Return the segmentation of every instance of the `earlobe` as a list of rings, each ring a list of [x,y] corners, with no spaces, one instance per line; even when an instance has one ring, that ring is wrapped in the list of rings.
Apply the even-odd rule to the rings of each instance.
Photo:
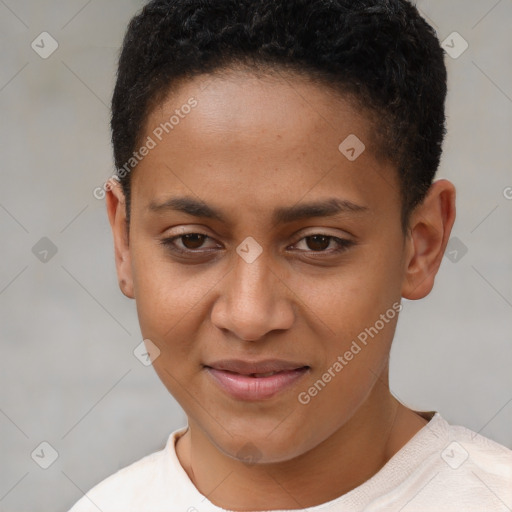
[[[414,300],[423,298],[429,294],[433,287],[435,278],[441,264],[444,253],[450,237],[456,214],[455,201],[456,194],[454,185],[447,180],[439,180],[431,186],[425,199],[414,211],[411,215],[409,227],[409,235],[406,243],[407,251],[405,274],[402,289],[402,296],[407,299]]]
[[[120,184],[117,180],[111,178],[108,182],[106,197],[107,212],[114,240],[115,258],[116,269],[120,288],[123,294],[129,298],[134,298],[130,248],[127,234],[126,209],[125,197]]]

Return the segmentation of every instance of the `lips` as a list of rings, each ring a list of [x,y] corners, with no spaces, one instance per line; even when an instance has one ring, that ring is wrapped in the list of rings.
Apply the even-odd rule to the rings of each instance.
[[[272,359],[263,360],[258,362],[253,362],[235,359],[230,360],[220,360],[204,365],[219,370],[227,371],[244,375],[259,375],[267,373],[278,372],[297,369],[307,367],[307,365],[303,363],[298,363],[284,360]]]
[[[272,397],[290,387],[309,371],[310,367],[301,363],[274,359],[255,362],[251,362],[239,360],[225,360],[213,362],[203,366],[206,371],[222,391],[239,400],[264,400]]]

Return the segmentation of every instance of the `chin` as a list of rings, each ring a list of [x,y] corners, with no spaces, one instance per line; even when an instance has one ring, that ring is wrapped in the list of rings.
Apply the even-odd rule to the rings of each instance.
[[[280,430],[274,426],[274,430],[270,429],[254,429],[254,425],[238,430],[228,430],[233,433],[232,437],[224,431],[220,433],[221,438],[212,439],[217,448],[226,455],[249,466],[257,464],[269,464],[285,462],[300,456],[308,451],[322,440],[314,440],[306,434],[297,432],[293,436],[289,428]]]

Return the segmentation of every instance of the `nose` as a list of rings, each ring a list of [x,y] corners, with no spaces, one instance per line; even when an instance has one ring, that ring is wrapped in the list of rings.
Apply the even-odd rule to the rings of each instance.
[[[270,266],[266,258],[262,255],[252,263],[248,263],[241,258],[237,258],[234,269],[225,276],[220,285],[220,294],[213,307],[211,315],[212,322],[217,328],[230,331],[239,339],[245,341],[257,341],[265,338],[266,334],[274,330],[287,330],[293,325],[295,315],[291,298],[293,294],[282,280]]]

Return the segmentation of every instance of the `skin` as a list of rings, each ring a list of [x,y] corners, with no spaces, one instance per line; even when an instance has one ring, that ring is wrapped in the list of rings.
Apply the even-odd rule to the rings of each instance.
[[[320,85],[286,74],[261,77],[233,70],[224,76],[209,77],[209,86],[202,88],[203,76],[183,83],[148,117],[141,141],[193,96],[199,103],[138,165],[132,176],[131,218],[127,237],[126,204],[120,187],[114,181],[107,195],[107,207],[114,238],[117,273],[122,293],[136,300],[142,334],[162,351],[153,364],[157,374],[188,415],[189,429],[176,445],[179,460],[197,489],[217,506],[238,511],[296,509],[322,504],[347,492],[369,479],[428,422],[395,399],[388,388],[389,355],[398,314],[306,405],[299,403],[298,395],[313,385],[350,347],[353,340],[403,298],[422,299],[431,291],[455,218],[455,188],[448,180],[435,181],[423,203],[411,214],[407,235],[401,230],[399,182],[393,163],[376,159],[372,150],[372,123],[346,99]],[[255,402],[234,399],[220,389],[202,367],[206,362],[231,358],[250,360],[285,359],[310,366],[310,371],[291,387],[269,399]],[[272,223],[271,215],[274,209],[335,197],[366,207],[366,211],[345,212],[333,217],[311,217],[289,223]],[[150,203],[161,204],[172,196],[190,196],[218,209],[225,215],[227,223],[166,209],[151,211]],[[337,148],[352,133],[366,144],[366,150],[354,161],[349,161]],[[262,255],[249,264],[235,250],[250,235],[261,245]],[[175,245],[193,252],[188,257],[174,253],[160,241],[186,232],[207,235],[206,239],[175,240]],[[354,242],[337,255],[334,238],[319,242],[307,237],[320,234]],[[239,453],[250,448],[256,454],[254,464],[246,464]]]

